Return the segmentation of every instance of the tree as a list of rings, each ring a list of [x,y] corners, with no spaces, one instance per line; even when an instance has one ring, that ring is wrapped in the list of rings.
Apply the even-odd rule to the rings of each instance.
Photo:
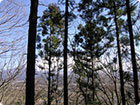
[[[136,63],[135,52],[134,41],[133,32],[131,19],[131,15],[130,2],[129,0],[126,0],[127,14],[128,25],[129,31],[130,42],[131,52],[132,65],[133,69],[134,84],[135,101],[135,103],[138,104],[139,102],[139,94],[138,89],[139,91],[138,78],[137,67]]]
[[[114,18],[116,29],[116,34],[117,42],[118,56],[119,63],[119,67],[120,71],[119,69],[120,75],[120,82],[121,86],[120,84],[121,91],[122,103],[122,105],[125,105],[126,101],[125,103],[125,99],[124,86],[124,79],[123,81],[124,77],[123,79],[123,73],[122,60],[121,51],[120,44],[120,40],[119,36],[120,37],[119,33],[119,29],[118,25],[119,27],[118,22],[117,13],[116,8],[116,4],[114,0],[113,4],[114,6]]]
[[[24,27],[23,23],[25,22],[27,18],[25,10],[24,3],[22,3],[22,4],[17,1],[17,4],[13,4],[12,2],[6,0],[1,2],[0,3],[0,7],[1,5],[0,12],[0,16],[1,14],[0,21],[0,50],[1,48],[0,54],[1,58],[0,58],[2,61],[2,55],[3,57],[6,53],[7,55],[12,52],[13,53],[16,55],[22,51],[19,52],[19,48],[20,49],[25,47],[24,40],[22,39],[24,39],[26,35],[23,35],[24,32],[25,34],[25,30],[21,29]]]
[[[21,89],[23,90],[24,86],[20,87],[20,85],[25,85],[21,83],[17,83],[17,81],[19,81],[20,76],[22,76],[23,71],[26,65],[26,60],[25,60],[26,58],[24,52],[21,56],[19,55],[16,56],[16,57],[13,55],[11,55],[11,58],[7,61],[10,63],[5,62],[5,65],[1,64],[0,71],[1,69],[0,73],[1,77],[0,82],[0,93],[1,91],[0,98],[0,102],[2,102],[4,104],[9,105],[13,103],[15,104],[20,98],[22,98],[23,94],[24,91],[21,91]],[[15,66],[10,66],[11,64]],[[24,101],[21,102],[24,104]],[[19,96],[20,96],[22,97],[18,97]]]
[[[0,71],[0,89],[1,93],[0,97],[0,101],[4,104],[8,105],[17,103],[19,99],[23,97],[24,91],[20,91],[19,93],[20,88],[24,90],[24,83],[22,88],[18,87],[21,83],[17,83],[17,81],[19,81],[20,76],[22,76],[23,71],[25,68],[26,63],[25,56],[25,39],[24,41],[26,35],[25,34],[26,29],[23,30],[23,28],[27,28],[24,26],[26,25],[25,21],[27,21],[27,16],[25,10],[25,6],[24,2],[20,1],[16,1],[16,3],[11,2],[13,1],[7,0],[3,0],[0,4],[1,8],[0,9],[0,16],[1,14],[0,21],[0,58],[1,62]],[[17,97],[21,95],[22,95],[21,97]],[[21,102],[24,104],[24,101]]]
[[[101,57],[108,49],[108,48],[112,47],[112,42],[113,38],[110,38],[112,37],[108,35],[107,31],[104,30],[103,26],[98,26],[98,22],[95,22],[97,21],[93,19],[86,22],[85,26],[79,25],[78,30],[79,28],[79,33],[75,35],[73,46],[74,46],[73,53],[75,63],[74,72],[78,75],[79,79],[77,80],[78,82],[79,87],[83,95],[85,101],[85,105],[98,103],[95,98],[96,94],[97,94],[96,89],[98,86],[98,82],[96,82],[96,78],[98,77],[98,73],[97,73],[100,69],[96,60],[96,59]],[[106,42],[103,41],[106,40]],[[92,92],[89,92],[90,91]]]
[[[104,27],[108,27],[109,25],[109,29],[113,29],[110,31],[114,32],[114,29],[116,32],[117,47],[118,51],[118,59],[119,63],[120,77],[121,91],[122,101],[123,105],[125,105],[125,94],[124,89],[123,74],[122,61],[124,58],[122,60],[121,55],[122,57],[121,51],[120,44],[124,46],[125,46],[125,42],[128,42],[126,41],[122,43],[119,42],[120,38],[124,40],[124,36],[126,36],[127,34],[128,29],[124,28],[127,27],[123,24],[125,20],[125,19],[122,17],[126,15],[126,14],[125,10],[126,12],[125,2],[121,0],[117,0],[113,1],[114,0],[109,1],[111,0],[101,1],[99,0],[98,3],[98,4],[91,0],[89,1],[82,0],[82,3],[81,2],[80,7],[80,8],[84,10],[85,9],[89,10],[85,12],[84,11],[82,17],[82,18],[86,19],[86,21],[89,19],[93,18],[91,17],[92,15],[96,18],[98,19],[100,15],[104,15],[103,14],[105,15],[101,17],[103,18],[98,20],[100,21],[98,22],[102,22],[101,21],[105,23],[104,21],[105,17],[108,21],[107,25]],[[132,9],[133,12],[135,8],[134,6],[130,9]],[[93,13],[89,13],[88,11],[93,11]],[[86,3],[88,5],[83,5],[81,4],[83,3],[84,4]],[[91,4],[95,6],[91,7],[90,6]],[[114,27],[115,26],[116,29],[115,30]],[[86,18],[87,16],[89,18]],[[95,14],[94,16],[93,14],[94,14]],[[121,36],[122,34],[123,36]],[[118,28],[119,27],[121,28]]]
[[[68,9],[68,0],[66,0],[65,3],[65,28],[64,41],[64,75],[63,73],[64,77],[63,80],[64,78],[64,105],[68,105],[68,83],[67,80],[68,82],[67,77],[68,79],[67,74],[67,52],[68,48],[67,50],[68,43],[67,45],[68,41],[68,14],[69,16]]]
[[[31,3],[30,10],[29,25],[28,40],[28,44],[27,59],[27,64],[26,79],[26,103],[24,104],[29,105],[34,105],[34,99],[35,91],[34,87],[35,88],[34,84],[35,80],[34,75],[35,77],[35,51],[36,35],[37,19],[37,12],[38,4],[38,0],[32,0],[30,1]]]
[[[55,72],[58,72],[55,70],[56,69],[51,67],[54,65],[53,60],[54,58],[56,61],[55,57],[58,58],[61,56],[62,56],[62,49],[61,51],[62,43],[62,39],[64,32],[64,22],[63,13],[60,9],[56,4],[49,4],[48,8],[43,12],[43,16],[40,19],[39,29],[38,34],[38,42],[37,48],[39,49],[39,53],[40,57],[47,61],[48,63],[48,105],[51,105],[51,103],[53,99],[53,95],[52,94],[57,90],[52,88],[57,85],[54,83],[54,79],[55,75],[57,77]]]

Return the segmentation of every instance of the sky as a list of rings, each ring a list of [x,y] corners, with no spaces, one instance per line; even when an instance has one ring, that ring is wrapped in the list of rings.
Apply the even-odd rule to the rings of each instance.
[[[23,9],[20,5],[16,5],[17,2],[21,4],[22,1],[25,1],[23,0],[10,0],[13,2],[8,2],[8,0],[2,0],[0,3],[0,42],[0,60],[1,64],[0,65],[0,70],[6,63],[7,62],[11,63],[10,62],[14,64],[13,62],[19,62],[19,61],[21,54],[22,53],[26,52],[25,44],[27,39],[28,31],[28,26],[23,26],[22,24],[26,22],[28,18],[28,17],[25,11],[24,6]],[[19,49],[16,52],[12,51],[12,50],[6,53],[1,54],[1,52],[3,52],[7,50],[8,49]],[[17,56],[13,56],[13,61],[10,61],[10,59],[12,55],[16,55]],[[8,22],[4,22],[6,21],[13,16]],[[15,40],[19,41],[18,42],[17,44],[15,41]],[[22,40],[17,40],[18,39],[20,39],[20,36]],[[21,46],[23,46],[22,49],[21,51]],[[1,23],[5,23],[3,24],[1,24]],[[19,19],[22,18],[21,20]],[[21,25],[22,27],[19,26]],[[14,25],[15,23],[15,27]],[[11,47],[8,47],[9,46]],[[16,67],[16,64],[15,65]]]
[[[13,32],[12,30],[12,35],[16,33],[17,34],[22,36],[26,36],[25,37],[26,40],[24,40],[26,44],[26,47],[27,47],[27,43],[28,31],[28,25],[25,26],[27,27],[20,28],[20,31],[18,32],[14,30]],[[30,0],[12,0],[15,2],[23,2],[24,5],[25,3],[26,13],[26,17],[25,21],[27,21],[29,16],[30,8]],[[76,34],[77,29],[76,31],[75,27],[78,26],[79,22],[80,24],[81,22],[80,18],[79,20],[76,20],[72,23],[70,24],[74,27],[69,30],[70,34],[69,33],[70,38],[75,32]],[[39,0],[39,3],[42,4],[48,5],[50,3],[54,3],[58,1],[56,0]],[[38,12],[38,16],[41,16],[43,12],[46,8],[47,7],[39,5]],[[6,1],[9,1],[7,0],[0,0],[1,3],[0,4],[2,4]],[[0,28],[1,30],[1,26]],[[28,49],[26,48],[24,48],[26,49]]]
[[[24,41],[26,44],[25,49],[25,53],[27,51],[26,48],[27,50],[27,45],[28,39],[27,41],[28,35],[28,24],[24,27],[20,29],[19,27],[17,30],[21,29],[20,30],[20,32],[18,32],[14,30],[11,31],[11,35],[13,36],[18,35],[25,36],[25,40]],[[24,7],[26,14],[25,19],[26,17],[25,21],[29,19],[28,18],[30,13],[30,0],[14,0],[13,5],[17,5],[15,3],[19,2],[18,3],[18,4],[22,3],[20,4],[25,5],[25,9]],[[47,5],[51,3],[55,3],[58,1],[56,0],[39,0],[39,3],[42,4],[43,4]],[[47,8],[46,7],[41,5],[39,5],[38,10],[38,16],[42,16],[43,11]],[[6,4],[8,0],[3,0],[3,3],[2,0],[0,0],[0,3],[3,7],[3,4]],[[70,58],[68,62],[68,64],[72,63],[72,58]],[[42,61],[39,62],[42,63]],[[0,16],[1,18],[1,13]],[[9,60],[8,58],[7,61]],[[18,33],[20,34],[17,34]]]
[[[22,47],[23,45],[24,47],[24,49],[22,49],[22,53],[25,53],[25,58],[26,56],[27,51],[28,37],[28,29],[29,29],[28,25],[28,20],[30,12],[30,0],[0,0],[0,10],[3,12],[0,12],[0,43],[2,42],[6,42],[10,43],[14,40],[19,37],[23,37],[22,44],[21,43],[20,44],[19,42],[17,46],[20,46],[20,45],[21,44]],[[16,29],[14,28],[8,31],[8,34],[7,32],[3,33],[1,33],[2,27],[5,27],[6,28],[12,25],[11,22],[16,23],[16,21],[19,17],[23,17],[24,18],[22,22],[21,20],[18,24],[22,26],[23,27],[17,27]],[[3,65],[10,60],[10,59],[12,52],[8,52],[7,54],[3,55],[2,55],[0,54],[0,58],[0,62],[4,62],[1,64],[0,63],[0,67],[4,67],[1,65]],[[19,15],[14,19],[7,23],[3,25],[1,25],[2,21],[7,19],[11,15],[15,13],[16,14],[18,13],[19,11]],[[39,3],[42,4],[48,5],[50,3],[54,3],[58,0],[39,0]],[[44,6],[39,5],[38,10],[38,16],[42,16],[43,11],[47,8]],[[20,57],[19,57],[21,53],[19,53],[13,57],[18,57],[14,59],[13,58],[13,62],[17,60],[17,64],[14,65],[18,65],[18,59],[20,59]],[[0,45],[0,49],[5,49],[5,47]],[[23,26],[21,25],[25,23],[26,21],[27,23],[25,26]],[[4,16],[4,12],[6,14],[4,18],[1,18]],[[8,11],[10,10],[10,12],[6,12]],[[1,53],[2,50],[0,50],[0,52]],[[23,11],[20,10],[23,9]],[[10,9],[12,8],[13,10]],[[7,35],[9,34],[10,36]],[[2,37],[5,36],[7,37]],[[19,52],[21,52],[20,50]],[[11,2],[8,2],[9,1]],[[3,56],[3,59],[2,57]]]

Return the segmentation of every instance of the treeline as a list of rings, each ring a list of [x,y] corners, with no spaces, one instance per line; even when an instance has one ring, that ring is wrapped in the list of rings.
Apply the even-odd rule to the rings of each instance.
[[[37,17],[38,0],[31,0],[31,4],[29,22],[28,52],[27,59],[26,84],[26,105],[35,105],[35,62],[37,58],[39,58],[46,62],[47,68],[45,77],[47,81],[46,82],[47,88],[43,88],[42,94],[47,94],[42,98],[38,98],[42,101],[41,105],[59,105],[63,104],[66,105],[70,104],[75,105],[134,105],[139,103],[139,93],[140,95],[138,72],[139,74],[139,52],[136,52],[136,49],[139,49],[139,7],[138,9],[139,2],[136,0],[87,0],[73,1],[75,0],[58,1],[58,3],[49,4],[43,12],[43,16]],[[73,60],[72,69],[69,69],[68,62],[70,56]],[[59,79],[61,70],[63,70],[63,76],[61,84]],[[70,75],[68,75],[68,71],[73,75],[71,83],[70,81]],[[38,66],[43,70],[45,69],[45,66]],[[77,21],[81,20],[81,23],[77,25]],[[71,35],[71,32],[74,32],[73,28],[77,31]],[[63,5],[66,9],[62,10]],[[64,60],[61,60],[63,56]],[[35,56],[35,51],[37,52]]]

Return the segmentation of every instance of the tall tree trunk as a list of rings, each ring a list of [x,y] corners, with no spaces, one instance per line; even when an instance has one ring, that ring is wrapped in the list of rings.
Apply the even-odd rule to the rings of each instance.
[[[92,93],[93,105],[95,102],[95,84],[94,81],[95,83],[94,78],[94,71],[92,70]],[[93,57],[92,59],[92,69],[93,69],[94,66],[93,61]]]
[[[34,90],[35,86],[34,84],[35,80],[34,78],[35,72],[35,49],[36,35],[37,19],[37,12],[38,4],[38,0],[31,0],[30,12],[29,23],[28,41],[28,45],[27,60],[27,64],[26,79],[26,100],[25,104],[28,105],[34,105],[35,101],[34,103],[35,88]]]
[[[117,105],[120,105],[120,100],[118,92],[117,81],[115,80],[117,79],[113,80],[114,84],[114,89],[115,93],[117,100],[116,98],[117,102]]]
[[[48,105],[51,105],[51,93],[50,95],[51,91],[50,89],[52,88],[50,88],[51,82],[51,56],[49,56],[49,61],[48,59],[49,64],[49,68],[48,79]]]
[[[121,95],[122,101],[122,105],[125,105],[126,101],[125,100],[124,85],[124,81],[123,78],[124,80],[123,75],[123,69],[122,65],[121,52],[120,44],[119,33],[118,22],[116,10],[116,5],[114,1],[114,13],[115,17],[114,18],[116,29],[117,45],[118,53],[119,66],[120,80],[120,85]]]
[[[68,35],[68,0],[66,0],[65,9],[65,30],[64,43],[64,105],[68,105],[68,88],[67,75],[67,49]]]
[[[60,73],[59,68],[59,59],[61,58],[58,58],[57,61],[57,70],[56,83],[56,90],[57,88],[56,92],[58,90],[59,82],[59,77]],[[58,105],[58,101],[59,103],[58,99],[59,101],[58,96],[58,94],[56,100],[56,105]]]
[[[134,85],[135,100],[135,103],[138,104],[139,103],[139,99],[138,88],[139,90],[138,82],[138,78],[137,67],[136,63],[135,50],[134,43],[133,32],[131,20],[131,14],[130,5],[129,7],[130,1],[128,0],[126,0],[127,14],[128,22],[129,32],[130,40],[131,54],[132,63],[133,71]]]
[[[80,84],[79,83],[79,88],[82,93],[83,97],[84,97],[84,101],[85,105],[87,105],[87,92],[83,90]],[[81,81],[79,77],[78,81]]]

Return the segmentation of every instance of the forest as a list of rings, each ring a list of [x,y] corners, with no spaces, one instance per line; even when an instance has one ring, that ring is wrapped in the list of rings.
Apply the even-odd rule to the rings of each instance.
[[[0,0],[0,75],[0,105],[140,105],[140,27],[140,0]]]

